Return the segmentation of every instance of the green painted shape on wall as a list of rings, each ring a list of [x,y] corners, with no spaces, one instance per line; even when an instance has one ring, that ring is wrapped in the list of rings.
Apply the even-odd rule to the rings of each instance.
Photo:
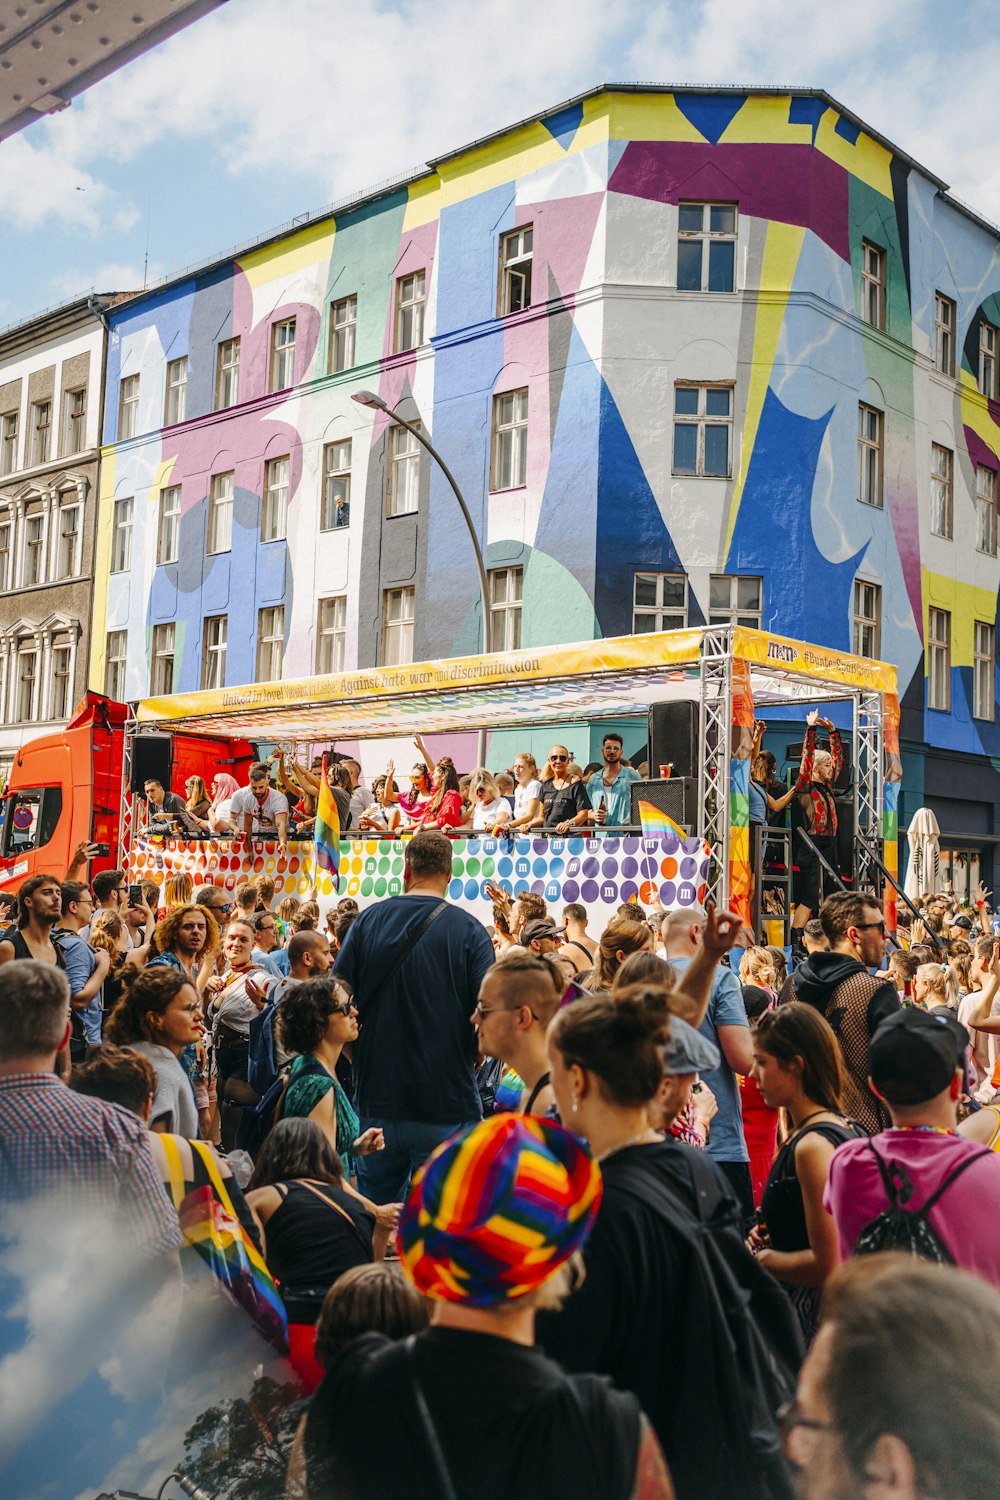
[[[523,649],[599,638],[601,634],[592,599],[577,578],[555,559],[541,551],[524,547],[513,562],[523,566],[521,645]],[[453,655],[476,654],[480,649],[478,594],[477,590],[472,596],[453,646]],[[487,568],[512,565],[510,549],[518,543],[492,545],[487,551]],[[475,587],[473,563],[470,556],[470,589]]]
[[[388,325],[393,275],[399,252],[407,195],[404,190],[378,199],[377,204],[335,217],[335,231],[320,336],[320,369],[326,371],[329,345],[329,322],[331,302],[357,295],[357,313],[355,365],[378,361],[382,357],[385,331]]]
[[[886,290],[886,332],[908,345],[912,340],[911,312],[894,202],[852,175],[849,179],[848,208],[853,277],[857,309],[861,309],[862,273],[862,241],[866,239],[886,250],[887,273]]]

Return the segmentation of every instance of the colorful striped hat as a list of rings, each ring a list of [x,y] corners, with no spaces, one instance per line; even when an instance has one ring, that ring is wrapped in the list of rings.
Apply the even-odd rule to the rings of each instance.
[[[487,1307],[525,1296],[536,1289],[585,1242],[597,1213],[603,1191],[600,1170],[583,1145],[566,1129],[541,1118],[503,1114],[490,1117],[445,1141],[416,1174],[398,1224],[398,1244],[403,1267],[419,1291],[434,1299]]]

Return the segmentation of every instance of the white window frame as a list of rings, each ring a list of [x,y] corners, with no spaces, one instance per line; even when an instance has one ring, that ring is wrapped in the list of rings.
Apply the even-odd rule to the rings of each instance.
[[[680,572],[656,572],[641,570],[634,573],[632,629],[634,634],[686,628],[688,623],[689,587],[687,574]],[[683,598],[679,604],[665,600],[668,588],[672,591],[679,581]],[[638,597],[640,586],[651,585],[655,602],[641,602]],[[650,625],[641,622],[651,620]]]
[[[127,573],[131,570],[134,514],[134,497],[116,497],[113,509],[112,546],[109,572],[114,573]]]
[[[151,651],[150,696],[165,696],[174,692],[174,680],[176,664],[176,629],[175,622],[165,622],[153,626]]]
[[[533,224],[528,224],[502,234],[499,243],[498,266],[498,292],[497,315],[502,317],[523,311],[531,305],[533,247]]]
[[[329,347],[329,370],[331,374],[341,373],[354,367],[356,363],[357,295],[353,294],[332,302],[330,310]]]
[[[524,488],[527,478],[528,428],[529,416],[529,388],[520,388],[512,391],[500,393],[493,397],[493,424],[492,439],[493,459],[490,490],[494,492]]]
[[[998,527],[997,504],[997,471],[986,465],[976,465],[977,551],[993,557],[997,557]]]
[[[48,516],[47,509],[37,509],[24,515],[21,549],[21,567],[20,582],[22,587],[29,588],[41,586],[48,582],[48,570],[46,565],[48,548],[47,523]]]
[[[220,690],[225,687],[228,634],[228,615],[206,616],[203,622],[201,682],[201,690]]]
[[[87,386],[82,386],[64,391],[64,428],[63,451],[68,455],[83,452],[86,448],[87,396]]]
[[[114,701],[120,702],[125,701],[127,661],[127,630],[119,629],[107,632],[105,640],[105,695]]]
[[[423,345],[426,301],[426,270],[422,269],[397,277],[396,286],[393,353],[401,353],[416,349]]]
[[[883,509],[884,412],[862,401],[859,405],[858,445],[858,502]],[[868,418],[875,418],[875,437],[868,432]],[[874,482],[874,496],[865,493],[870,490]]]
[[[284,641],[284,605],[262,607],[258,612],[258,623],[256,661],[257,667],[256,682],[279,681],[283,673]]]
[[[52,398],[45,398],[31,404],[31,460],[30,467],[37,467],[48,463],[52,456]]]
[[[951,664],[952,612],[929,606],[928,614],[927,667],[927,706],[930,710],[949,712],[951,707]]]
[[[224,410],[236,405],[239,400],[239,382],[241,337],[237,336],[219,341],[217,348],[215,392],[215,410]]]
[[[261,543],[268,543],[286,539],[287,533],[290,475],[290,455],[282,455],[265,460],[263,491],[261,507]]]
[[[11,709],[13,722],[28,723],[38,720],[40,715],[39,697],[40,693],[41,642],[40,637],[24,638],[17,641],[14,657],[13,688]],[[27,701],[25,701],[24,683],[29,683]],[[30,663],[30,670],[26,676],[22,669]]]
[[[932,443],[931,470],[931,503],[930,526],[931,534],[944,539],[953,539],[954,521],[953,487],[954,459],[953,451],[937,443]]]
[[[210,477],[206,550],[208,555],[217,555],[231,551],[232,541],[235,477],[234,471],[223,471]]]
[[[18,451],[19,411],[9,410],[0,415],[0,474],[6,476],[16,471],[18,467]]]
[[[863,321],[873,328],[884,331],[886,326],[886,275],[887,257],[885,248],[867,240],[862,240],[862,301],[861,316]]]
[[[854,655],[876,660],[880,659],[881,647],[881,606],[882,590],[880,585],[865,579],[855,578],[853,592],[853,616],[852,649]]]
[[[704,293],[727,295],[735,293],[737,277],[737,249],[739,222],[738,206],[734,201],[682,200],[678,205],[676,285],[683,294]],[[711,288],[712,245],[723,244],[732,246],[731,286]],[[698,244],[700,252],[700,273],[698,287],[682,287],[680,269],[681,247]],[[712,229],[712,210],[724,210],[732,213],[732,229]],[[700,209],[700,225],[681,228],[685,210],[690,211]]]
[[[395,425],[389,429],[389,456],[386,507],[387,517],[394,517],[417,513],[419,506],[419,493],[421,472],[420,461],[422,446],[412,432],[403,426]],[[422,424],[415,422],[411,425],[417,429]]]
[[[383,666],[410,664],[413,660],[414,611],[415,591],[413,586],[384,589],[383,594],[381,655]]]
[[[81,570],[82,558],[81,553],[82,545],[83,505],[78,495],[74,492],[70,497],[61,499],[56,514],[58,529],[56,544],[55,577],[59,579],[76,578]],[[66,521],[71,521],[72,525],[67,529]]]
[[[131,440],[139,433],[139,422],[140,375],[136,373],[121,378],[119,388],[118,434],[116,439],[120,442]]]
[[[14,513],[8,510],[0,515],[0,594],[8,592],[13,586],[14,538]]]
[[[323,489],[320,512],[320,531],[345,530],[350,526],[350,515],[352,459],[352,438],[333,441],[324,445],[323,454]],[[342,493],[347,511],[347,521],[338,521],[336,501],[338,494]]]
[[[488,574],[491,616],[490,639],[492,652],[520,650],[522,635],[523,565],[514,565],[506,567],[491,569]]]
[[[335,595],[318,599],[317,619],[316,656],[315,670],[318,675],[328,675],[344,671],[346,652],[347,595]]]
[[[45,716],[47,720],[67,720],[73,707],[73,687],[74,651],[72,644],[64,640],[57,643],[52,641],[50,652],[50,667]],[[64,670],[60,670],[60,663],[64,658]]]
[[[269,370],[269,391],[274,393],[290,389],[294,384],[296,325],[295,316],[275,321],[271,327],[271,340]]]
[[[955,349],[957,310],[955,301],[939,291],[935,291],[935,310],[934,331],[935,337],[934,358],[935,368],[940,372],[953,378],[955,374]]]
[[[973,700],[972,713],[974,718],[993,722],[995,715],[995,626],[987,621],[974,620]]]
[[[979,338],[979,358],[978,381],[979,390],[987,399],[996,400],[1000,391],[1000,333],[997,327],[983,318],[980,323]]]
[[[176,563],[179,559],[181,506],[181,485],[171,485],[161,488],[159,493],[157,531],[156,564],[160,565]]]
[[[188,356],[182,356],[168,362],[166,366],[165,377],[164,426],[172,426],[183,422],[186,418],[186,389],[188,370]]]
[[[735,402],[735,387],[730,383],[677,381],[674,388],[674,405],[671,462],[671,472],[675,477],[725,479],[730,478],[733,472],[734,438],[733,410]],[[710,429],[725,428],[727,443],[727,465],[724,473],[715,472],[707,473],[705,468],[706,432]],[[696,428],[696,462],[694,471],[677,467],[677,435],[680,428]],[[709,392],[728,392],[728,415],[709,414],[707,410]],[[697,391],[697,410],[693,412],[677,412],[678,395],[680,391]]]
[[[739,574],[711,574],[710,581],[708,624],[739,625],[756,629],[762,629],[763,605],[763,579],[761,575]],[[758,602],[756,606],[740,604],[741,586],[744,582],[756,585]],[[712,593],[721,593],[723,584],[727,585],[729,597],[726,604],[712,603]]]

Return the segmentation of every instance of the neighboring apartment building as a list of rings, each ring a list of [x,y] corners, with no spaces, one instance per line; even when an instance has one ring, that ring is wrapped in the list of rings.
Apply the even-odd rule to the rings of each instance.
[[[106,334],[102,319],[116,297],[84,297],[0,333],[0,785],[5,780],[18,747],[27,739],[64,723],[86,691],[90,646],[100,430]]]
[[[997,470],[1000,465],[1000,243],[997,231],[948,196],[944,185],[823,93],[606,87],[430,164],[424,172],[138,297],[111,315],[92,684],[127,697],[453,654],[478,648],[480,608],[469,544],[447,483],[408,435],[350,399],[366,386],[424,426],[456,474],[488,554],[496,638],[509,647],[732,619],[898,664],[905,771],[900,824],[924,801],[937,811],[947,849],[988,863],[995,841],[1000,735],[996,724]],[[585,761],[595,742],[583,726],[573,749]],[[490,763],[518,749],[501,737]]]

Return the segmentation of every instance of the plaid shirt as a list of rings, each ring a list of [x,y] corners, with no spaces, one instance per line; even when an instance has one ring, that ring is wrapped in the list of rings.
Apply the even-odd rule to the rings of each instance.
[[[23,1073],[0,1077],[0,1203],[61,1191],[71,1191],[82,1204],[100,1209],[122,1226],[138,1246],[153,1253],[169,1251],[179,1246],[182,1238],[177,1215],[166,1194],[142,1121],[124,1108],[73,1092],[54,1074]]]

